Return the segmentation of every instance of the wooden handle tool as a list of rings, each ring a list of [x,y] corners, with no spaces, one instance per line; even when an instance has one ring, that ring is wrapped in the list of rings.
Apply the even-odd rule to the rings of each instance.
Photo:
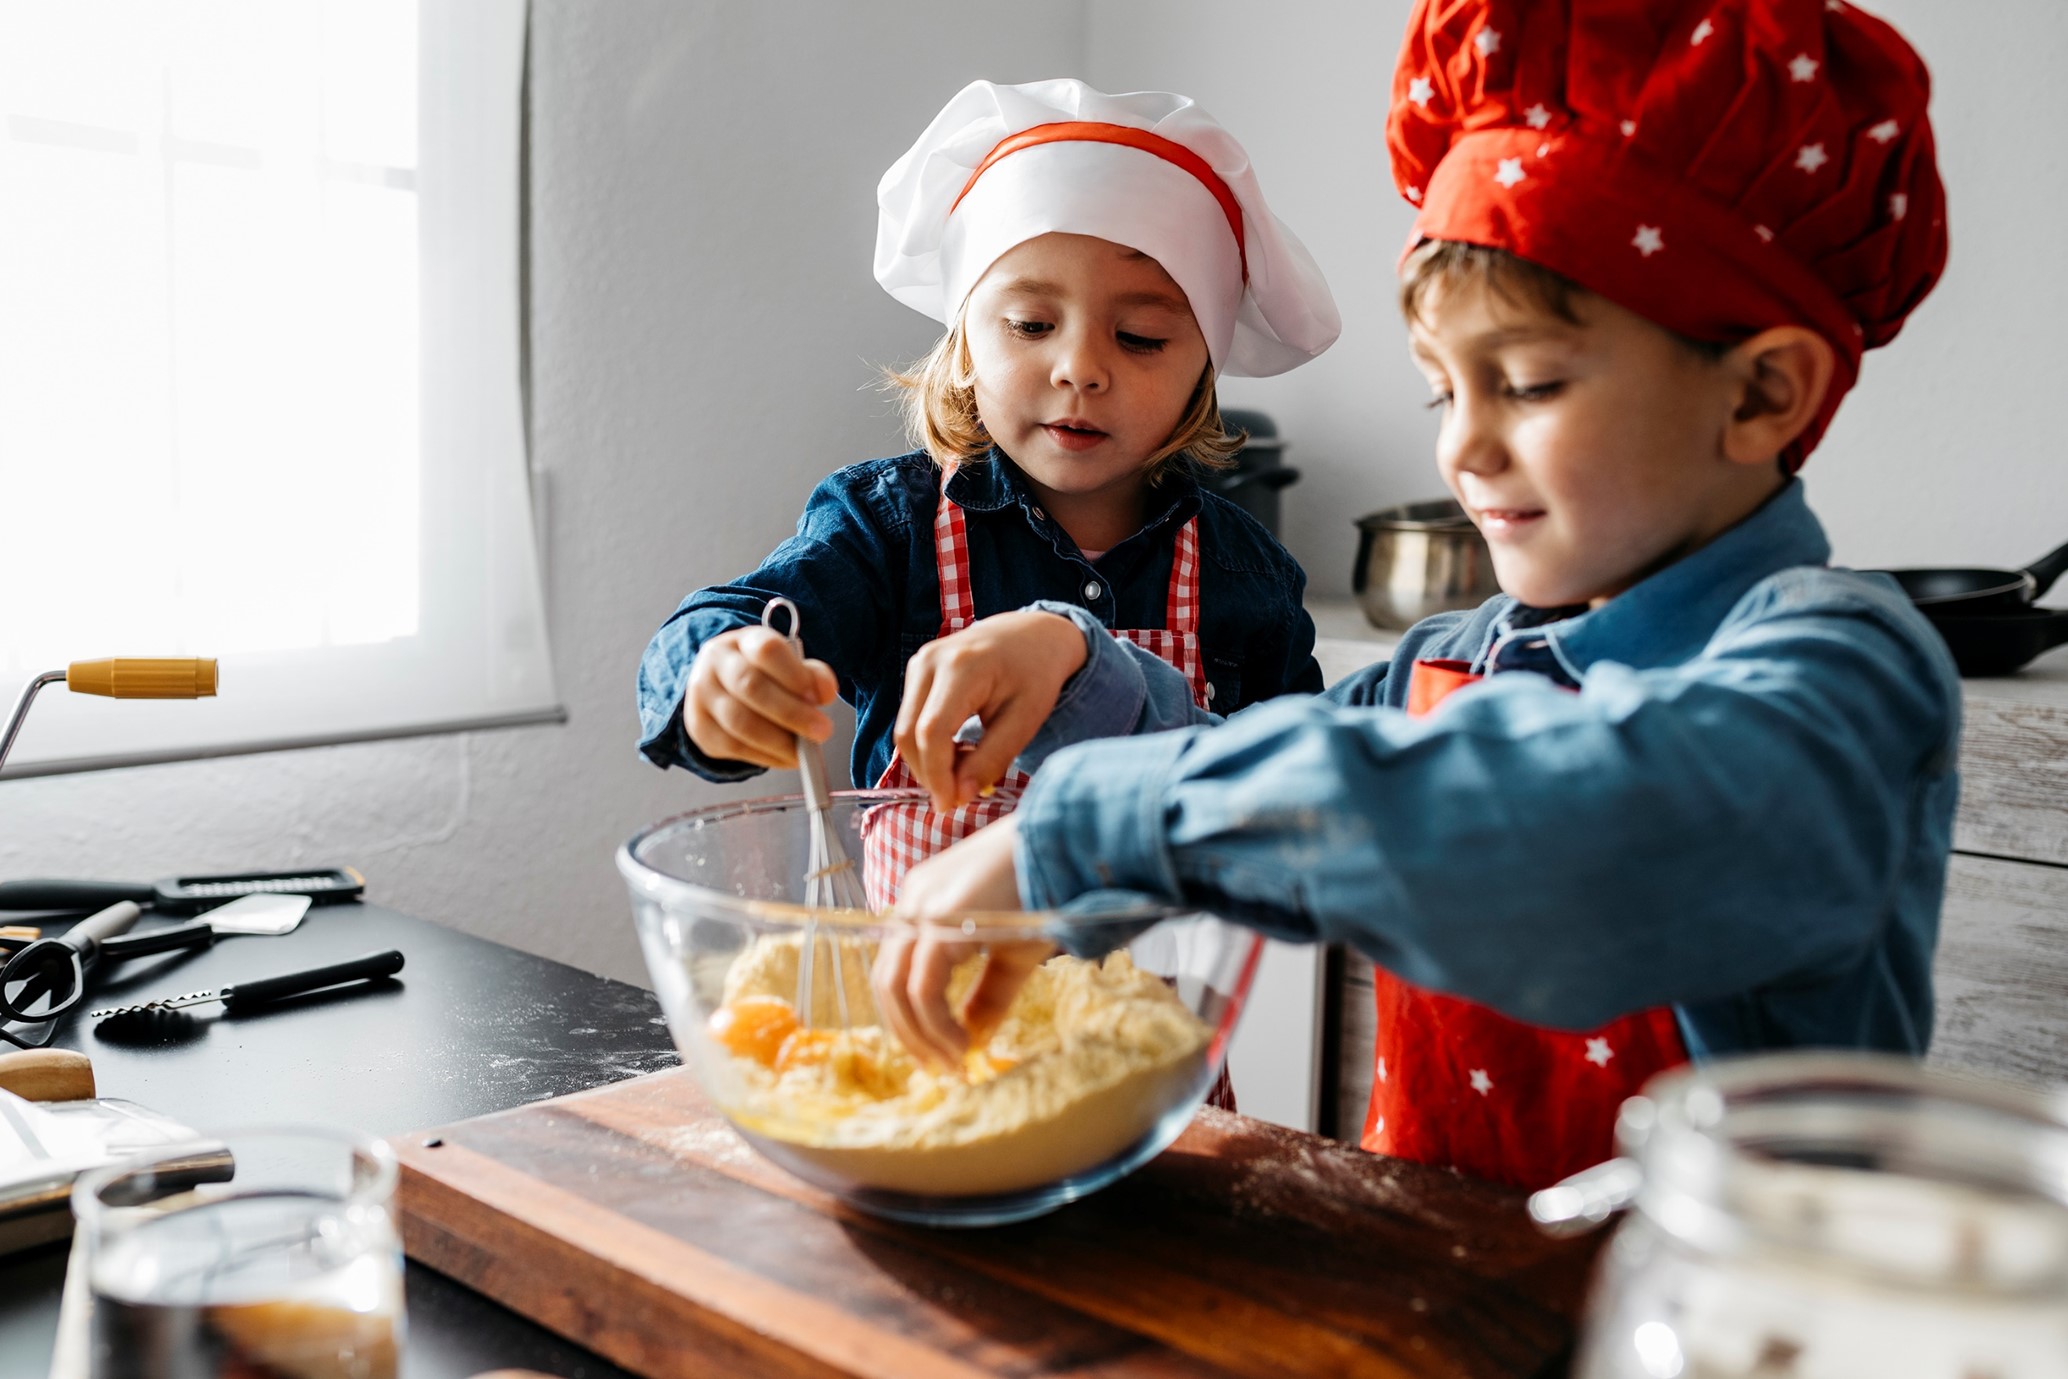
[[[31,1101],[56,1101],[87,1100],[96,1097],[96,1085],[91,1061],[87,1055],[73,1050],[37,1049],[0,1054],[0,1088]]]

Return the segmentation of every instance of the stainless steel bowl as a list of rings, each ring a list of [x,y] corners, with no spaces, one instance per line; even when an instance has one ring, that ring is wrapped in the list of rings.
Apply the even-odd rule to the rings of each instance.
[[[1489,548],[1457,501],[1448,498],[1389,507],[1356,520],[1361,535],[1352,584],[1368,621],[1380,628],[1403,629],[1436,612],[1476,607],[1498,591]]]

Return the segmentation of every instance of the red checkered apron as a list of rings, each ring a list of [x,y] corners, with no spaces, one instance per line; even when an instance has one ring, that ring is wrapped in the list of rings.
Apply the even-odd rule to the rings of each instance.
[[[916,864],[1013,811],[1031,777],[1015,769],[989,795],[945,814],[922,803],[881,805],[867,811],[860,823],[864,881],[872,908],[890,909],[905,875]],[[1199,598],[1197,517],[1185,522],[1176,535],[1163,629],[1117,629],[1112,633],[1141,647],[1185,674],[1198,705],[1208,704],[1208,690],[1198,632]],[[933,530],[941,607],[940,637],[957,631],[975,622],[964,515],[945,493],[946,472]],[[914,789],[919,784],[896,753],[875,786],[879,789]],[[1207,1100],[1219,1108],[1235,1110],[1234,1096],[1225,1068]]]
[[[1613,1157],[1613,1124],[1620,1104],[1654,1074],[1689,1060],[1671,1007],[1633,1012],[1589,1033],[1573,1033],[1529,1026],[1468,1001],[1419,988],[1375,967],[1377,1034],[1372,1093],[1361,1145],[1369,1151],[1436,1165],[1532,1190]],[[1427,714],[1453,691],[1478,679],[1462,661],[1417,661],[1412,667],[1407,709],[1413,715]]]
[[[870,810],[861,822],[865,884],[872,908],[890,909],[909,868],[1013,811],[1030,778],[1015,769],[1000,783],[991,795],[944,814],[920,803],[884,805]],[[1116,629],[1112,635],[1135,643],[1185,674],[1201,707],[1207,703],[1207,687],[1198,633],[1198,539],[1196,516],[1179,529],[1175,542],[1164,629]],[[937,506],[934,535],[941,608],[940,637],[959,631],[976,620],[971,590],[965,522],[961,508],[947,497],[944,488]],[[879,789],[915,789],[919,783],[896,754],[875,786]]]

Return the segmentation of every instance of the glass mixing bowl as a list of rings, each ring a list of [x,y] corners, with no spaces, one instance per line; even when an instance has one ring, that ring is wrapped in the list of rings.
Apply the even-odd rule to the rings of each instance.
[[[967,914],[935,927],[969,956],[963,980],[988,945],[1048,942],[1063,950],[1031,979],[996,1034],[963,1070],[927,1070],[881,1027],[867,972],[882,939],[915,930],[862,911],[813,911],[802,904],[813,826],[801,796],[705,808],[649,827],[618,850],[645,958],[677,1048],[715,1105],[763,1156],[869,1213],[933,1225],[987,1225],[1037,1216],[1113,1182],[1164,1149],[1185,1128],[1217,1078],[1262,949],[1258,935],[1206,912],[1146,907],[1087,914]],[[922,801],[915,792],[836,792],[829,821],[850,858],[864,866],[863,830],[876,807]],[[798,976],[810,949],[812,1020],[802,1024]]]

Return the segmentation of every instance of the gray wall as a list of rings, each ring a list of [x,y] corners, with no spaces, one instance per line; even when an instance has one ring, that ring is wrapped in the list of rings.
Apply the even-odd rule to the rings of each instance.
[[[536,0],[532,46],[534,459],[548,473],[546,598],[568,724],[0,784],[0,874],[149,877],[183,871],[351,862],[369,873],[374,897],[408,911],[622,977],[642,978],[610,852],[641,823],[731,794],[636,760],[630,686],[639,647],[686,589],[745,569],[788,531],[811,483],[831,466],[896,448],[897,429],[873,383],[877,367],[923,349],[931,325],[876,290],[868,271],[875,179],[953,90],[977,74],[1009,81],[1076,72],[1109,89],[1164,86],[1192,92],[1248,142],[1276,205],[1329,271],[1345,313],[1345,339],[1322,361],[1282,379],[1230,382],[1227,400],[1276,412],[1307,478],[1287,493],[1288,538],[1323,590],[1345,590],[1356,513],[1437,491],[1423,386],[1406,361],[1389,278],[1409,216],[1386,187],[1382,105],[1407,4],[1300,0],[1263,9],[1229,0],[848,4]],[[2054,459],[2068,265],[2059,247],[2068,123],[2068,9],[2054,0],[1998,0],[1984,25],[1949,0],[1885,0],[1881,8],[1923,48],[1937,73],[1935,112],[1952,200],[1954,269],[1896,346],[1879,354],[1808,473],[1813,497],[1852,562],[2022,562],[2068,536],[2068,488]]]

